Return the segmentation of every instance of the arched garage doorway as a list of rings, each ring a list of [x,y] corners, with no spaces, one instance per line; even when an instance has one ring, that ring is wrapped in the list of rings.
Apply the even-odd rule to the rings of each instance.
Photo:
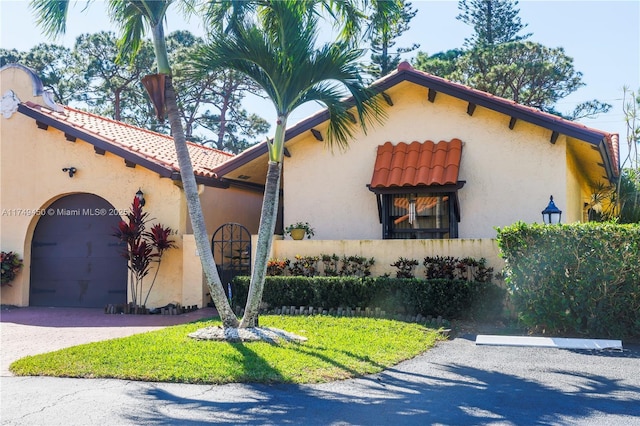
[[[127,268],[126,259],[121,256],[122,247],[116,238],[112,236],[120,218],[112,205],[100,197],[90,194],[73,194],[57,200],[46,209],[47,214],[40,217],[34,231],[31,252],[30,306],[82,307],[103,307],[107,304],[126,304],[127,290]]]

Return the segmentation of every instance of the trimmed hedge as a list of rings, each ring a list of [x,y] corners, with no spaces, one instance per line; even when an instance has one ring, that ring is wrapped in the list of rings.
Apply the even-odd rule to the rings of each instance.
[[[441,316],[448,319],[491,318],[501,315],[505,291],[492,283],[441,279],[431,280],[409,279],[385,277],[368,278],[350,277],[325,277],[273,276],[266,277],[263,301],[269,310],[285,306],[307,306],[322,307],[327,310],[341,308],[379,308],[389,314],[398,314],[432,316]],[[236,277],[233,282],[233,306],[244,307],[248,293],[249,277]]]
[[[498,244],[506,264],[506,283],[515,308],[524,325],[538,331],[600,337],[621,337],[640,336],[640,226],[605,223],[591,223],[554,226],[517,223],[498,230]]]

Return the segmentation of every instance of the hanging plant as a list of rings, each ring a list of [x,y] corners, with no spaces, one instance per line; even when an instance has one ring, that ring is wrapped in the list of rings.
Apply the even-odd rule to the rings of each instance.
[[[9,285],[13,281],[23,265],[23,260],[16,253],[11,251],[7,252],[1,251],[1,286]]]

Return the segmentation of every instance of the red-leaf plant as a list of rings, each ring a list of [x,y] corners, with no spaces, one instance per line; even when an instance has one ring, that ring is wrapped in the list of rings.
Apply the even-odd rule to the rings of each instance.
[[[145,232],[148,221],[148,213],[142,211],[142,206],[138,198],[134,197],[130,211],[127,215],[127,221],[121,220],[116,231],[113,235],[126,244],[126,248],[121,255],[127,259],[130,275],[131,295],[133,304],[137,309],[138,303],[142,298],[143,280],[149,273],[153,262],[157,263],[152,282],[141,305],[145,306],[157,277],[163,255],[166,250],[177,247],[169,237],[172,232],[171,228],[158,224],[153,225],[150,232]]]

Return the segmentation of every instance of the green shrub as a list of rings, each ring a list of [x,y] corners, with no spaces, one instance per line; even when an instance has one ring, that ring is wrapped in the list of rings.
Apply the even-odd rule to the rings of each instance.
[[[595,337],[617,337],[640,336],[640,226],[605,223],[576,224],[556,226],[518,223],[498,230],[498,244],[506,264],[506,283],[515,308],[525,326],[553,333],[565,333]]]
[[[11,286],[11,282],[13,281],[20,270],[23,266],[23,262],[17,253],[11,251],[7,252],[1,251],[1,287],[6,285]]]
[[[451,280],[456,279],[481,282],[492,282],[494,268],[486,266],[487,262],[485,258],[477,260],[469,257],[461,259],[449,256],[444,257],[438,256],[433,257],[425,257],[423,261],[425,268],[425,274],[427,279],[447,279]]]
[[[369,259],[359,256],[344,256],[340,258],[335,254],[332,255],[322,254],[319,256],[304,256],[296,255],[293,261],[286,259],[270,259],[267,264],[267,276],[281,276],[285,275],[296,276],[306,276],[308,277],[320,275],[325,276],[346,276],[367,277],[371,275],[370,269],[376,263],[374,258]],[[322,264],[322,270],[318,267]]]
[[[396,275],[397,278],[414,278],[415,276],[414,271],[416,266],[419,264],[417,260],[400,257],[395,263],[389,265],[397,268]]]
[[[279,276],[266,278],[263,300],[269,310],[285,306],[308,306],[321,307],[326,310],[341,308],[379,308],[390,315],[395,314],[433,316],[441,316],[448,319],[471,318],[482,319],[495,317],[501,315],[505,291],[492,283],[461,280],[428,280],[382,277],[373,278],[345,277],[306,277]],[[233,282],[234,288],[234,297],[233,304],[237,307],[243,307],[246,302],[250,277],[236,277]]]
[[[319,256],[304,256],[296,255],[294,261],[289,265],[291,275],[296,276],[305,276],[309,277],[318,275],[319,273],[318,268]]]

